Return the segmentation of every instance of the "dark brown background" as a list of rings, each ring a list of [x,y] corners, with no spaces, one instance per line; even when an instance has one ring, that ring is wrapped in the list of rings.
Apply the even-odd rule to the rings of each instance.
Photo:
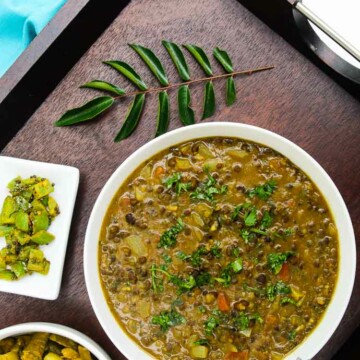
[[[320,163],[334,180],[349,207],[356,233],[360,231],[359,176],[360,106],[359,102],[234,0],[151,0],[134,0],[117,18],[66,77],[4,150],[2,154],[24,158],[72,165],[78,167],[81,173],[81,182],[66,259],[62,290],[58,301],[50,302],[5,294],[0,295],[1,308],[0,322],[2,327],[25,321],[47,321],[65,324],[84,332],[101,344],[115,360],[122,358],[103,332],[91,309],[84,282],[82,264],[83,241],[88,218],[95,200],[106,180],[122,161],[137,148],[148,141],[155,130],[156,96],[148,97],[143,118],[134,136],[120,144],[114,144],[112,140],[120,126],[130,100],[123,100],[103,118],[88,125],[63,129],[55,128],[51,125],[66,109],[79,105],[94,95],[90,90],[78,90],[77,86],[96,77],[118,83],[129,90],[133,88],[112,70],[101,65],[102,60],[121,59],[134,65],[149,84],[156,85],[156,81],[126,44],[130,42],[140,43],[153,49],[163,61],[172,82],[180,81],[160,41],[165,38],[180,43],[197,43],[210,53],[215,46],[223,47],[231,54],[236,70],[246,69],[264,65],[276,65],[273,71],[236,79],[239,99],[233,107],[227,109],[224,104],[224,82],[220,80],[216,84],[218,111],[211,120],[243,122],[263,127],[285,136],[305,149]],[[351,303],[341,325],[332,339],[317,358],[329,359],[360,322],[359,287],[355,286]],[[203,93],[201,85],[194,85],[192,89],[194,109],[200,110]],[[180,126],[175,105],[175,93],[171,93],[172,109],[171,129]],[[187,56],[193,77],[202,76],[201,69]],[[222,70],[214,64],[215,73]]]

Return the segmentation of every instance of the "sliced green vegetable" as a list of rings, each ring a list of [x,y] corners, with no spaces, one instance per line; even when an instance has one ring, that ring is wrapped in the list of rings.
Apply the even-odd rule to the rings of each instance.
[[[1,280],[12,281],[16,279],[16,276],[12,271],[8,270],[2,270],[4,271],[0,271],[0,278]]]
[[[19,261],[18,261],[11,265],[11,271],[15,274],[17,278],[21,278],[21,277],[25,276],[27,271],[26,266],[23,262]]]
[[[93,99],[82,106],[77,108],[72,109],[66,112],[60,119],[55,122],[55,126],[61,127],[64,126],[68,126],[87,121],[94,119],[95,117],[99,115],[112,106],[114,102],[114,98],[110,96],[102,96]]]
[[[37,211],[36,213],[32,213],[31,212],[30,217],[32,224],[32,229],[33,233],[36,233],[42,230],[46,230],[48,229],[50,224],[49,217],[46,211]]]
[[[120,88],[117,86],[108,82],[103,81],[99,80],[94,80],[92,81],[87,83],[79,87],[82,88],[88,88],[92,89],[101,90],[120,96],[125,94],[125,90]]]
[[[48,206],[47,204],[48,210],[48,212],[51,217],[56,217],[60,212],[59,207],[56,201],[53,197],[49,196],[48,201]]]
[[[135,85],[142,91],[144,91],[148,89],[147,85],[146,85],[142,79],[132,67],[128,64],[124,62],[118,61],[106,61],[103,63],[110,66],[113,68],[123,75]]]
[[[168,93],[165,91],[161,91],[159,94],[159,101],[157,117],[156,129],[156,133],[155,135],[156,137],[166,133],[167,129],[168,129],[170,113],[169,110],[169,100]]]
[[[29,215],[26,213],[22,211],[18,211],[16,214],[15,223],[15,227],[20,230],[24,232],[28,232],[29,230],[30,222]]]
[[[178,94],[178,102],[179,116],[181,121],[185,126],[187,125],[191,125],[195,123],[195,114],[192,108],[190,107],[191,99],[189,87],[187,85],[183,85],[179,87]]]
[[[161,42],[168,52],[173,62],[176,67],[180,77],[183,81],[188,81],[190,80],[190,76],[188,66],[185,59],[184,55],[180,48],[177,44],[167,41],[166,42],[165,40]]]
[[[52,184],[48,179],[44,179],[33,186],[33,192],[35,199],[39,199],[44,197],[48,195],[54,191],[54,188]]]
[[[212,116],[215,112],[216,108],[215,97],[215,93],[213,83],[214,82],[210,81],[205,84],[204,102],[203,107],[203,111],[202,120]]]
[[[34,271],[45,275],[46,274],[48,273],[50,264],[44,257],[44,255],[42,251],[38,249],[31,249],[29,254],[28,269],[30,271]]]
[[[135,50],[159,81],[161,85],[166,86],[170,85],[169,84],[165,71],[160,61],[156,55],[151,50],[140,45],[133,44],[129,44],[130,47]]]
[[[8,226],[0,225],[0,237],[4,237],[11,234],[13,230],[13,227],[12,226]]]
[[[46,245],[53,241],[55,238],[55,236],[48,232],[44,230],[42,230],[38,232],[31,236],[31,241],[39,245]]]
[[[0,224],[5,225],[14,224],[15,222],[15,213],[17,209],[16,203],[15,200],[11,196],[7,196],[4,201],[4,202],[0,216]]]
[[[124,122],[119,132],[116,136],[114,140],[115,142],[119,142],[128,137],[134,132],[137,126],[141,116],[145,99],[145,94],[137,94],[134,99],[130,106]]]
[[[212,76],[213,74],[210,62],[206,54],[203,49],[195,45],[189,44],[185,45],[183,45],[191,54],[199,64],[202,68],[207,76]]]
[[[19,244],[23,246],[31,241],[31,236],[27,233],[17,230],[15,230],[14,233],[14,237],[19,243]]]

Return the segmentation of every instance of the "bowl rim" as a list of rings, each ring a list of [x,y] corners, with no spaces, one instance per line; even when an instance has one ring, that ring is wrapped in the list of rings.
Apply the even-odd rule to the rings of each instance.
[[[107,303],[103,293],[98,266],[94,267],[94,262],[98,265],[98,245],[102,223],[109,205],[111,201],[122,184],[137,167],[160,151],[184,142],[209,137],[233,137],[255,142],[270,147],[286,157],[303,171],[316,185],[324,197],[331,211],[337,227],[339,242],[338,246],[339,252],[338,275],[332,298],[322,317],[317,325],[305,339],[286,356],[287,360],[311,359],[320,351],[336,330],[347,308],[352,292],[355,278],[356,266],[356,252],[355,237],[350,216],[342,196],[333,181],[317,161],[295,143],[276,133],[256,126],[230,122],[210,122],[176,129],[152,140],[139,148],[126,159],[112,174],[101,191],[94,205],[88,224],[85,237],[84,252],[84,269],[86,286],[93,309],[102,327],[115,346],[130,360],[134,360],[138,358],[147,359],[155,358],[144,350],[131,339],[119,325]]]
[[[72,340],[88,349],[92,355],[96,357],[99,360],[112,360],[108,355],[96,342],[86,335],[74,329],[64,325],[54,323],[44,322],[28,322],[10,326],[0,330],[0,340],[10,337],[20,335],[38,332],[46,332],[51,334],[60,335]]]

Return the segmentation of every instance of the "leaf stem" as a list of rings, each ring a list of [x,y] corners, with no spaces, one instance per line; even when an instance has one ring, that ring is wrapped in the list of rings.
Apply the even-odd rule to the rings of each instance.
[[[261,67],[253,69],[240,71],[224,74],[213,76],[206,77],[188,81],[180,83],[172,84],[163,87],[151,88],[144,91],[137,91],[126,93],[126,94],[114,97],[114,99],[137,95],[139,94],[143,94],[162,91],[181,86],[188,85],[201,82],[208,81],[240,75],[251,75],[254,73],[270,70],[276,66],[264,66],[266,67]]]

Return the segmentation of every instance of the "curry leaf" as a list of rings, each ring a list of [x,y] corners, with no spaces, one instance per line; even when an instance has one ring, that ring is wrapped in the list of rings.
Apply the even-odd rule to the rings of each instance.
[[[233,105],[236,100],[236,89],[234,79],[232,76],[227,79],[226,88],[226,102],[227,106],[229,106]]]
[[[129,44],[129,46],[137,52],[137,53],[142,59],[157,78],[159,80],[160,84],[164,86],[168,86],[169,84],[165,71],[160,61],[153,52],[149,49],[139,45],[133,44]]]
[[[231,73],[234,71],[231,59],[230,58],[226,51],[220,49],[219,47],[215,48],[213,54],[214,56],[222,66],[227,73]],[[227,106],[231,106],[235,102],[236,98],[236,89],[234,80],[233,76],[232,76],[227,79],[226,88],[226,102]]]
[[[142,111],[145,100],[145,94],[139,94],[135,96],[135,97],[131,105],[127,114],[124,122],[119,132],[113,141],[119,142],[132,134],[136,128],[138,124]]]
[[[124,95],[126,91],[108,82],[103,81],[99,80],[94,80],[92,81],[87,83],[79,87],[82,88],[87,88],[101,90],[105,91],[118,95]]]
[[[159,93],[159,101],[157,117],[156,133],[155,135],[156,137],[163,134],[167,131],[169,123],[169,99],[168,95],[166,91],[163,91]]]
[[[190,125],[195,123],[195,116],[194,112],[190,106],[191,100],[189,87],[186,85],[184,85],[179,88],[178,93],[178,101],[179,115],[181,122],[185,125]]]
[[[213,54],[214,56],[223,67],[226,72],[228,73],[232,73],[234,70],[233,71],[233,66],[230,58],[226,51],[220,49],[219,47],[215,48]]]
[[[184,56],[183,53],[178,45],[174,43],[165,40],[161,42],[168,52],[172,60],[178,71],[180,78],[184,81],[189,81],[190,79],[189,69]]]
[[[196,60],[202,68],[207,76],[212,76],[213,74],[210,62],[206,54],[203,49],[199,47],[194,45],[188,44],[189,45],[184,45],[184,46],[191,54]]]
[[[212,81],[209,81],[205,86],[204,102],[202,120],[212,116],[215,112],[216,107],[215,102],[215,95],[213,83]]]
[[[112,106],[114,102],[114,98],[110,96],[102,96],[93,99],[82,106],[81,107],[72,109],[66,112],[60,119],[55,122],[55,126],[61,127],[63,126],[67,126],[87,121],[92,119],[99,115]]]
[[[119,72],[128,79],[134,84],[142,91],[146,91],[148,89],[146,85],[139,75],[137,73],[131,66],[124,62],[118,61],[106,61],[103,63],[110,66]]]

